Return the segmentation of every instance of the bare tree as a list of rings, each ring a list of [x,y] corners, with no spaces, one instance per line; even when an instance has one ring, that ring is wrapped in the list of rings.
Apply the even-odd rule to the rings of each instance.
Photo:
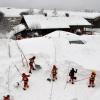
[[[53,16],[57,16],[57,9],[55,7],[52,13],[53,13]]]
[[[31,7],[28,12],[30,14],[28,15],[33,15],[34,13],[34,11]]]
[[[39,14],[44,14],[44,9],[42,8],[39,12]]]

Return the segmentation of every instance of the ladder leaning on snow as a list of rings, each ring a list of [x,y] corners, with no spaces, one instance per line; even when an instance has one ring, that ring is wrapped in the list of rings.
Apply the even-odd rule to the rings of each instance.
[[[21,53],[21,58],[22,56],[23,54],[23,56],[26,61],[27,66],[28,68],[28,63],[27,59],[22,50],[18,44],[17,40],[15,40],[16,42],[16,44],[18,48]],[[23,60],[22,58],[22,62],[23,64]]]

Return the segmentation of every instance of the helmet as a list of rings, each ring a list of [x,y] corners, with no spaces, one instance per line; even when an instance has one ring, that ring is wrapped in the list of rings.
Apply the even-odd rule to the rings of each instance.
[[[57,68],[56,67],[56,65],[53,65],[53,69]]]
[[[11,95],[7,95],[8,99],[10,96]]]
[[[71,69],[74,70],[74,68]]]
[[[36,57],[37,56],[33,56],[32,59],[35,59]]]
[[[92,70],[92,74],[96,74],[96,71],[94,70]]]
[[[24,73],[21,75],[24,76],[26,74]]]

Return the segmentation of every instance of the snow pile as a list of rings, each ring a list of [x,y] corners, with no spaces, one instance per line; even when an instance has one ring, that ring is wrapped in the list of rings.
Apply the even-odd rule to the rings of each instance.
[[[59,37],[59,33],[60,31],[56,32],[55,32],[40,38],[31,39],[23,40],[19,41],[19,44],[25,54],[33,54],[31,53],[35,54],[42,53],[47,55],[51,58],[54,57],[54,53],[56,48],[56,57],[57,55],[56,59],[60,60],[60,59],[64,60],[65,59],[71,61],[73,61],[79,64],[80,65],[81,65],[88,69],[96,69],[100,70],[99,65],[100,65],[99,58],[100,60],[99,54],[100,56],[100,45],[99,47],[100,39],[99,41],[100,36],[95,35],[93,36],[84,36],[86,35],[80,36],[76,36],[77,37],[79,37],[76,40],[81,40],[86,43],[81,45],[79,44],[71,44],[70,46],[69,41],[74,40],[75,40],[75,39],[75,35],[74,34],[72,35],[68,35],[62,34],[65,36]],[[68,34],[67,32],[66,34]],[[61,36],[61,33],[60,34]]]
[[[9,76],[9,81],[10,93],[13,98],[17,100],[22,100],[26,99],[29,100],[33,99],[38,100],[44,99],[42,100],[95,100],[98,96],[99,98],[99,94],[100,88],[99,90],[100,84],[100,73],[98,72],[97,71],[96,86],[95,88],[90,88],[90,89],[87,87],[88,83],[88,79],[86,79],[89,75],[90,74],[90,70],[93,69],[100,71],[100,60],[99,62],[100,56],[99,58],[100,52],[100,45],[99,47],[100,41],[100,35],[91,35],[93,36],[87,35],[79,36],[78,39],[83,40],[86,42],[84,45],[78,44],[69,44],[69,39],[74,40],[69,37],[78,37],[74,34],[67,32],[60,31],[56,31],[52,33],[43,37],[27,39],[25,39],[17,41],[18,43],[19,46],[23,52],[29,62],[29,60],[28,59],[34,55],[36,55],[36,64],[40,64],[42,68],[42,69],[38,71],[34,71],[30,78],[29,79],[29,83],[30,87],[27,91],[23,91],[22,89],[21,76],[17,69],[16,70],[15,65],[17,66],[21,73],[25,72],[28,73],[29,69],[26,65],[25,58],[24,61],[25,67],[22,62],[21,53],[18,48],[16,42],[16,41],[12,40],[8,42],[8,40],[1,39],[0,44],[0,55],[1,59],[0,65],[2,68],[0,72],[0,95],[1,93],[0,99],[2,100],[2,96],[7,94],[9,92],[8,89],[8,74]],[[78,69],[78,73],[77,74],[78,79],[83,81],[80,81],[76,82],[75,85],[68,84],[66,85],[67,76],[69,71],[72,67],[74,67]],[[56,64],[58,68],[58,79],[56,82],[52,83],[53,82],[50,83],[45,80],[50,76],[51,65]],[[9,55],[8,43],[9,45],[10,43],[10,48],[11,58],[9,59]],[[16,88],[16,82],[19,82],[20,84],[19,88]],[[10,67],[10,76],[9,73],[9,65]],[[83,80],[82,79],[86,78]],[[91,96],[92,93],[92,98]]]
[[[62,31],[55,31],[53,32],[48,34],[43,37],[54,38],[54,37],[57,38],[66,38],[68,41],[73,40],[78,40],[80,36],[79,36],[74,33]]]

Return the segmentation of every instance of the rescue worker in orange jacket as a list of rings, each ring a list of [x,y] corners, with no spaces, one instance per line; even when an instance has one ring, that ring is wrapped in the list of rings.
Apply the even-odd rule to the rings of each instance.
[[[52,78],[53,81],[57,80],[57,71],[58,69],[54,64],[51,72]]]
[[[5,95],[3,100],[10,100],[10,95],[7,95],[6,97]]]
[[[95,82],[94,84],[96,76],[96,72],[94,71],[93,70],[89,79],[89,83],[88,87],[95,87]]]
[[[30,69],[29,67],[29,73],[32,73],[32,70],[36,70],[35,67],[35,61],[33,61],[37,58],[34,56],[33,57],[28,60],[30,60],[29,65]]]
[[[26,75],[24,72],[22,75],[22,80],[24,84],[23,88],[25,91],[28,87],[29,89],[29,86],[28,81],[29,81],[28,77],[30,77],[30,75]]]

